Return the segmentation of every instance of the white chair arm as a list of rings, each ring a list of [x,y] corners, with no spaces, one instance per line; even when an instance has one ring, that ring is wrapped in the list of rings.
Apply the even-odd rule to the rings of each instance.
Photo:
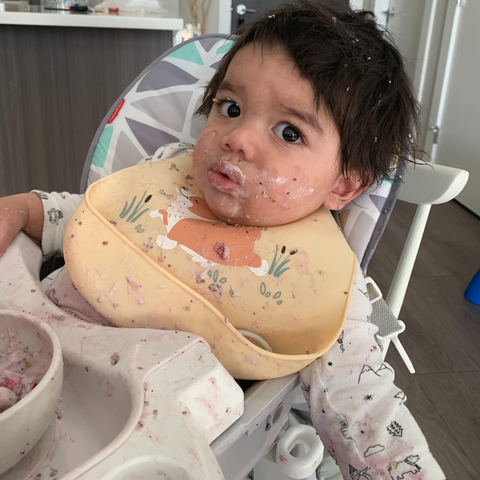
[[[398,199],[418,205],[446,203],[454,198],[462,191],[468,180],[469,173],[464,170],[442,165],[429,163],[423,164],[413,164],[408,166],[404,176],[404,181],[399,192]]]
[[[462,191],[468,180],[469,173],[464,170],[437,164],[426,163],[424,164],[410,165],[404,175],[404,181],[399,192],[398,199],[418,205],[409,233],[386,300],[394,315],[398,318],[408,285],[429,215],[431,205],[445,203],[453,199]]]

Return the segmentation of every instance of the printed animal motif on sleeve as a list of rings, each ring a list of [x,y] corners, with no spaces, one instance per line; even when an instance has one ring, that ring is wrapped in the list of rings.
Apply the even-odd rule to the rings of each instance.
[[[57,225],[58,225],[59,219],[60,221],[63,217],[63,213],[59,210],[53,208],[48,211],[49,219],[50,223]]]
[[[404,480],[411,479],[413,475],[415,475],[420,472],[421,468],[418,464],[420,457],[417,455],[411,455],[398,462],[393,462],[392,466],[388,470],[391,480]]]

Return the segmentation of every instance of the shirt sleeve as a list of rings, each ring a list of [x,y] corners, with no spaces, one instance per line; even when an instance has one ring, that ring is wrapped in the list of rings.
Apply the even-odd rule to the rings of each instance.
[[[339,466],[343,477],[366,480],[397,480],[409,478],[427,480],[442,480],[446,477],[430,452],[425,438],[418,425],[405,405],[406,396],[394,383],[394,372],[391,366],[382,360],[382,352],[374,337],[379,328],[368,322],[368,294],[363,278],[357,275],[350,309],[344,329],[336,344],[324,355],[300,372],[302,388],[309,407],[313,424],[324,445]]]
[[[42,200],[44,212],[44,221],[41,246],[43,255],[47,258],[54,254],[63,254],[63,238],[67,223],[84,195],[72,194],[65,192],[58,193],[54,192],[48,193],[37,190],[33,190]]]

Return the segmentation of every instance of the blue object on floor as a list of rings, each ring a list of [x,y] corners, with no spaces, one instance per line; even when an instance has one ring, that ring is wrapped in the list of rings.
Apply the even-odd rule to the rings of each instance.
[[[480,269],[473,278],[469,284],[466,290],[464,295],[467,300],[475,304],[480,305]]]

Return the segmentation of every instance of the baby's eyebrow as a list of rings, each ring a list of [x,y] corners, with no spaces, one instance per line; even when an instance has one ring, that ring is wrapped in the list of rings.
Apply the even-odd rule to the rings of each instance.
[[[239,90],[243,90],[244,89],[240,86],[235,84],[230,81],[226,80],[223,80],[219,87],[216,93],[226,90],[231,92],[235,92]]]
[[[324,133],[322,128],[319,122],[317,115],[304,111],[295,109],[295,108],[284,106],[282,104],[282,110],[285,114],[293,116],[297,118],[304,123],[305,123],[314,129],[318,130],[320,134]]]

